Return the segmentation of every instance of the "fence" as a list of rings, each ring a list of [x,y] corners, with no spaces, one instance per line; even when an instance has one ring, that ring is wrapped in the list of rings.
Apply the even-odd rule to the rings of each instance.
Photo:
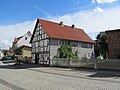
[[[91,59],[87,60],[87,59],[82,60],[76,59],[71,59],[71,60],[64,58],[54,58],[51,62],[51,66],[56,66],[71,67],[81,67],[88,68],[103,69],[115,69],[120,70],[120,59],[108,59],[98,60],[94,59],[96,60]]]

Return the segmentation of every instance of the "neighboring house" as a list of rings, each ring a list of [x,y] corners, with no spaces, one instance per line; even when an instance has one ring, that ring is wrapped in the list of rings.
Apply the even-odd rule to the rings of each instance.
[[[14,54],[12,47],[10,47],[7,53],[8,56],[13,56],[13,52]]]
[[[120,29],[115,29],[117,30],[112,30],[106,31],[108,38],[108,58],[113,59],[118,59],[119,58],[120,60]]]
[[[27,46],[31,46],[31,44],[29,43],[32,36],[32,35],[29,30],[26,34],[20,37],[14,39],[14,40],[16,47],[19,47],[24,45]]]
[[[31,44],[30,44],[30,41],[32,36],[32,34],[30,33],[30,31],[27,32],[25,35],[22,36],[14,39],[13,46],[12,46],[15,55],[19,55],[21,57],[21,55],[24,56],[28,55],[27,57],[31,57],[29,54],[30,52],[29,52],[30,50],[29,49],[26,49],[26,48],[31,48]],[[28,50],[28,54],[25,54],[24,52],[20,52],[23,51],[23,49]],[[21,58],[23,60],[24,57]],[[25,55],[22,54],[25,54]],[[27,47],[25,48],[25,47]],[[20,50],[21,49],[21,50]]]
[[[20,52],[20,54],[18,58],[20,60],[24,60],[24,61],[26,60],[30,60],[31,56],[31,48],[32,47],[23,45],[18,48]]]
[[[68,42],[76,48],[74,49],[77,49],[79,53],[78,54],[79,58],[81,58],[85,56],[87,57],[91,57],[91,56],[94,51],[94,41],[81,29],[75,27],[75,25],[69,26],[63,24],[63,22],[57,23],[45,20],[39,19],[37,19],[36,26],[35,26],[33,34],[30,42],[32,43],[32,59],[35,60],[35,63],[46,64],[50,65],[50,61],[57,53],[58,48],[63,44]]]

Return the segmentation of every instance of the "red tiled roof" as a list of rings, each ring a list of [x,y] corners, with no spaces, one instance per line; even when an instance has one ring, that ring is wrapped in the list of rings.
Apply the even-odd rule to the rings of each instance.
[[[37,22],[40,22],[42,26],[49,36],[49,37],[54,38],[64,39],[71,40],[79,41],[86,42],[94,43],[94,41],[81,29],[76,28],[72,28],[72,26],[63,25],[63,26],[58,23],[53,22],[41,19],[38,19]]]
[[[15,38],[14,39],[14,43],[16,43],[25,35]],[[27,34],[31,35],[31,32],[29,31],[28,30]]]
[[[16,43],[24,36],[20,36],[22,37],[14,38],[14,42]]]

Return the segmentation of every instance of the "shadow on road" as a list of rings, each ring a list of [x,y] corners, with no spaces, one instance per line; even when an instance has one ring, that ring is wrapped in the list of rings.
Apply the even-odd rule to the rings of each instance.
[[[102,69],[103,70],[96,70],[92,68],[73,68],[72,70],[83,72],[89,73],[93,73],[93,74],[86,76],[89,77],[94,77],[105,78],[109,77],[107,78],[112,77],[118,77],[116,78],[120,77],[120,72],[111,70],[112,71],[108,70],[104,69],[106,70]]]
[[[97,71],[96,73],[88,76],[89,77],[95,77],[104,78],[115,77],[119,78],[120,77],[120,73],[118,72],[114,72],[106,71],[102,72],[104,71]]]

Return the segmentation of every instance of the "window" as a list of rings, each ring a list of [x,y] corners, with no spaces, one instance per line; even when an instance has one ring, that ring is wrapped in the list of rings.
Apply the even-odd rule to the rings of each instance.
[[[36,47],[38,47],[38,42],[34,42],[36,43]]]
[[[88,48],[92,48],[93,45],[92,44],[88,44]]]
[[[60,46],[61,44],[62,46],[62,41],[61,40],[58,41]]]
[[[78,47],[81,47],[81,42],[78,42]]]
[[[40,41],[40,46],[43,46],[44,42],[42,41],[44,40]]]
[[[81,43],[81,47],[84,48],[92,48],[92,44],[88,43]]]
[[[38,52],[38,48],[36,48],[36,52]]]
[[[87,48],[87,43],[81,43],[81,47],[83,48]]]
[[[35,52],[35,49],[32,49],[32,52]]]
[[[63,39],[62,44],[69,44],[69,41],[68,40],[64,40]]]
[[[44,40],[44,43],[46,47],[47,45],[47,40],[48,39]]]
[[[32,54],[32,59],[35,59],[35,54]]]
[[[33,41],[32,46],[32,48],[35,48],[35,43]]]
[[[78,47],[78,42],[72,41],[71,40],[70,45],[71,45],[75,47]]]
[[[69,44],[71,42],[67,40],[59,40],[58,43],[58,45],[67,44]]]
[[[25,37],[25,40],[27,40],[27,37]]]

